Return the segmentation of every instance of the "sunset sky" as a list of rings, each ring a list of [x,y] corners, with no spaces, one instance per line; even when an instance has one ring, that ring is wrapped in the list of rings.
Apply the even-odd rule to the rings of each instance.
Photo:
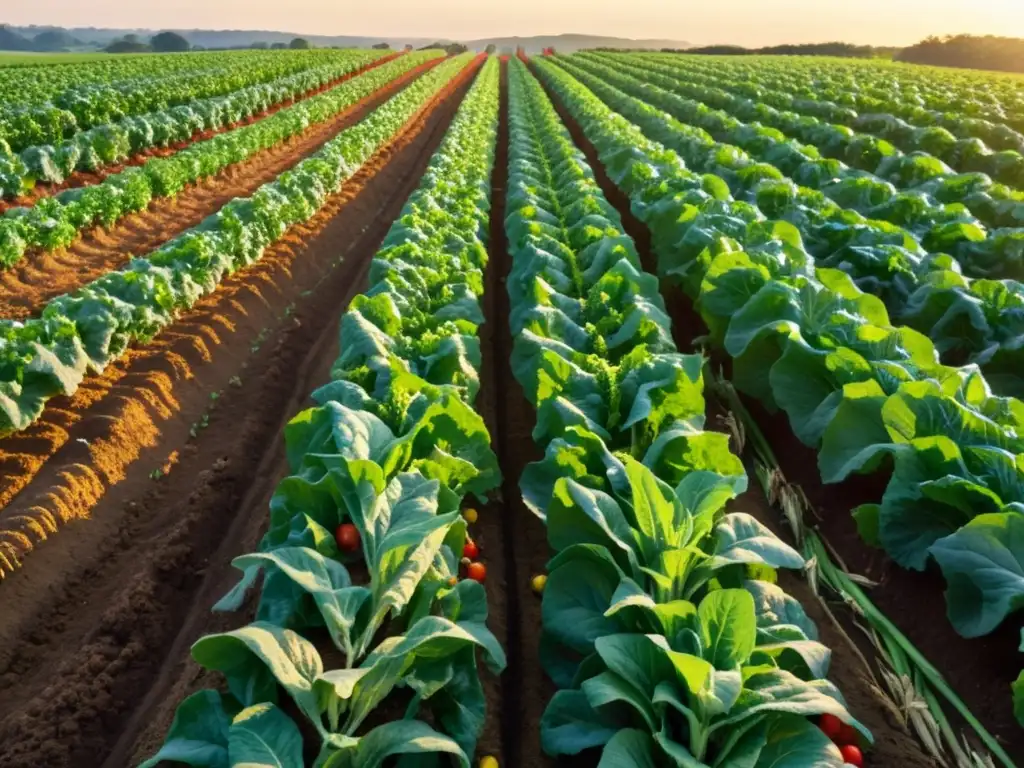
[[[260,29],[312,34],[438,37],[457,39],[567,32],[684,40],[700,44],[727,43],[755,45],[840,39],[857,43],[908,44],[930,34],[958,33],[999,34],[1024,37],[1024,0],[763,0],[510,0],[176,0],[166,3],[142,3],[137,0],[32,0],[6,3],[0,10],[0,23],[147,28]]]

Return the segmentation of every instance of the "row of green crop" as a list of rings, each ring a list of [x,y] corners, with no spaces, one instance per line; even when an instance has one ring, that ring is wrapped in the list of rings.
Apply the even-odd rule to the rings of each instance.
[[[256,83],[269,81],[351,56],[349,51],[297,51],[281,53],[225,52],[125,58],[119,61],[101,60],[84,64],[11,69],[4,67],[0,79],[0,139],[17,152],[34,145],[55,144],[81,130],[204,98],[225,94]]]
[[[929,69],[875,62],[856,64],[829,59],[808,62],[790,57],[782,60],[703,58],[686,57],[698,71],[714,74],[746,84],[744,91],[753,99],[760,100],[766,89],[788,95],[781,103],[785,108],[823,118],[835,123],[861,129],[874,123],[880,115],[890,115],[917,127],[941,127],[962,138],[979,138],[995,149],[1011,149],[1024,153],[1024,100],[1021,96],[1019,77],[951,69]]]
[[[169,760],[204,768],[251,765],[375,768],[400,755],[404,766],[436,766],[446,755],[467,768],[483,724],[486,704],[476,661],[481,655],[495,674],[504,669],[504,653],[487,627],[486,595],[480,582],[457,579],[467,524],[458,511],[466,493],[481,495],[500,485],[500,475],[483,419],[472,410],[478,353],[476,331],[483,319],[479,303],[485,266],[490,177],[497,133],[498,87],[496,60],[482,70],[423,178],[374,260],[369,290],[355,299],[341,322],[341,354],[334,365],[331,382],[312,394],[318,405],[297,415],[284,429],[291,475],[281,481],[271,502],[270,525],[257,553],[238,557],[232,564],[244,572],[243,581],[218,604],[218,610],[237,609],[262,572],[263,580],[255,621],[239,630],[203,637],[191,649],[198,664],[225,675],[228,693],[205,689],[182,702],[163,748],[142,767]],[[304,746],[300,728],[279,703],[284,695],[315,741]],[[330,638],[330,657],[303,636],[313,633]],[[413,694],[408,704],[394,710],[399,688]],[[355,526],[358,537],[334,535],[339,526]],[[381,717],[382,706],[405,714]]]
[[[52,250],[67,247],[86,229],[97,225],[109,227],[125,216],[146,209],[154,197],[175,197],[188,185],[215,175],[226,167],[246,160],[258,152],[267,149],[303,132],[311,125],[324,122],[378,90],[392,80],[426,62],[444,56],[441,52],[429,51],[402,56],[325,92],[286,108],[264,119],[196,143],[167,157],[155,157],[138,167],[132,167],[108,177],[99,184],[69,190],[37,201],[34,205],[8,209],[0,219],[0,265],[9,266],[20,260],[29,249]]]
[[[24,429],[39,417],[48,398],[72,394],[88,371],[101,371],[113,360],[121,356],[132,341],[148,339],[203,296],[213,292],[227,275],[256,261],[293,224],[309,219],[376,151],[391,141],[407,122],[447,85],[470,62],[467,55],[444,61],[376,109],[361,122],[337,135],[320,149],[247,198],[237,198],[196,226],[164,244],[146,257],[132,259],[125,268],[113,271],[73,292],[51,300],[39,317],[23,322],[0,320],[0,434]],[[357,87],[361,77],[343,85]],[[366,74],[376,78],[379,69]]]
[[[808,717],[829,713],[864,731],[849,714],[837,689],[825,680],[830,654],[799,604],[773,583],[774,568],[803,568],[804,560],[749,514],[725,513],[724,506],[747,487],[742,463],[729,450],[727,436],[704,429],[702,357],[677,353],[656,277],[643,271],[634,245],[541,88],[519,61],[512,61],[509,88],[510,145],[506,227],[513,264],[507,280],[514,344],[513,371],[539,415],[533,437],[547,450],[543,460],[526,468],[521,483],[526,504],[545,521],[553,554],[544,591],[541,661],[560,689],[542,716],[541,733],[543,749],[555,757],[599,747],[602,765],[775,766],[842,766],[841,753]]]
[[[95,172],[107,166],[123,162],[132,155],[156,147],[166,147],[173,143],[188,140],[198,132],[216,130],[253,116],[287,100],[330,83],[382,57],[380,53],[362,51],[322,66],[308,69],[267,82],[261,82],[221,95],[192,101],[162,110],[129,117],[78,132],[72,137],[56,143],[31,146],[16,154],[0,139],[0,198],[15,198],[33,188],[37,183],[60,184],[76,171]]]
[[[906,209],[902,216],[921,216],[924,202],[937,209],[944,204],[964,204],[979,221],[989,227],[1018,227],[1024,219],[1024,155],[1014,149],[995,153],[977,139],[958,139],[945,129],[937,127],[915,129],[900,139],[884,127],[883,115],[863,132],[770,106],[773,101],[784,100],[784,94],[774,100],[769,94],[760,102],[733,93],[719,76],[697,74],[685,66],[685,60],[675,61],[641,55],[619,56],[606,54],[593,59],[614,66],[622,62],[649,82],[728,113],[739,119],[760,124],[745,134],[750,141],[757,138],[796,139],[812,146],[801,148],[802,163],[814,163],[794,177],[801,183],[818,188],[834,199],[841,194],[849,206],[872,218],[888,218],[884,215],[873,215],[867,208],[895,215],[898,208]],[[888,141],[894,140],[910,154],[906,154]],[[902,226],[912,226],[912,221],[895,221]],[[910,192],[916,200],[896,192]]]
[[[1000,271],[1023,274],[1011,260],[1024,254],[1024,229],[1003,230],[988,238],[952,207],[945,213],[910,195],[909,202],[919,203],[925,234],[896,226],[906,208],[896,199],[888,221],[867,219],[855,210],[843,208],[844,194],[841,189],[832,200],[820,191],[797,186],[780,171],[801,179],[801,172],[814,164],[800,148],[783,140],[752,136],[757,128],[736,123],[629,74],[629,67],[611,68],[589,64],[578,68],[575,57],[562,65],[615,108],[640,125],[653,138],[678,153],[691,170],[712,173],[725,179],[731,193],[757,206],[744,212],[748,222],[760,213],[797,225],[809,253],[823,266],[836,266],[851,274],[860,287],[882,297],[893,320],[929,335],[946,362],[979,364],[999,395],[1024,395],[1024,337],[1020,336],[1024,314],[1024,284],[1011,280],[971,280],[960,274],[979,262],[990,265],[1004,259],[1011,262]],[[714,135],[730,139],[755,152],[756,158],[734,145],[716,142],[711,134],[690,122],[715,127]],[[956,257],[941,252],[948,248]]]
[[[880,503],[861,506],[853,512],[865,540],[883,547],[902,566],[921,570],[934,558],[946,578],[948,616],[956,630],[968,638],[988,634],[1022,606],[1020,574],[1024,568],[1024,403],[994,395],[977,369],[940,366],[934,345],[917,331],[892,325],[880,300],[857,289],[848,274],[816,265],[803,246],[799,226],[768,219],[753,205],[732,200],[722,179],[689,171],[676,153],[657,143],[587,89],[557,62],[544,60],[537,65],[596,147],[612,179],[630,197],[634,213],[649,226],[661,276],[680,282],[709,327],[711,341],[732,358],[734,381],[739,389],[786,413],[797,437],[819,451],[819,468],[826,484],[893,465],[890,482]]]

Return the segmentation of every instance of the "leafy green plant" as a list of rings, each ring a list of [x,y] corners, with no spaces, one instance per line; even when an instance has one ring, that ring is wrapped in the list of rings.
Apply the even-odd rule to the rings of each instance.
[[[649,224],[663,274],[676,277],[693,296],[711,331],[711,339],[733,357],[733,375],[738,388],[787,413],[796,435],[818,449],[822,479],[833,483],[855,472],[876,472],[891,456],[896,468],[882,502],[856,511],[862,533],[908,567],[923,568],[931,557],[946,561],[949,613],[958,631],[971,636],[989,631],[1018,607],[1012,596],[1019,576],[1020,544],[1013,533],[1023,503],[1019,436],[1024,409],[1016,399],[993,395],[988,381],[975,369],[941,365],[933,342],[910,328],[893,325],[879,299],[862,292],[845,273],[817,266],[804,243],[815,237],[820,200],[791,188],[802,214],[791,206],[784,222],[768,220],[756,205],[731,199],[729,190],[745,188],[726,173],[726,185],[688,170],[674,149],[686,155],[687,165],[706,169],[721,166],[724,149],[648,104],[614,88],[562,58],[536,65],[576,116],[606,162],[611,176],[633,200],[636,213]],[[999,523],[980,521],[975,529],[965,528],[974,518],[998,514]],[[772,181],[753,190],[760,205],[764,189],[780,190]],[[609,104],[638,122],[634,125],[610,110]],[[598,89],[588,92],[569,72]]]
[[[478,657],[496,674],[506,666],[503,650],[487,627],[486,595],[482,583],[459,579],[460,558],[468,537],[460,508],[466,493],[484,496],[502,481],[483,419],[471,409],[473,394],[462,385],[458,368],[434,372],[434,384],[415,374],[419,362],[410,345],[382,344],[376,354],[351,355],[344,344],[330,382],[313,393],[318,405],[297,415],[284,429],[290,474],[280,483],[271,503],[269,527],[256,552],[234,559],[243,578],[214,608],[223,611],[240,610],[250,589],[260,585],[256,620],[243,628],[201,638],[191,652],[201,666],[223,674],[228,692],[201,691],[182,703],[163,747],[144,767],[166,759],[201,766],[235,765],[247,761],[292,766],[305,764],[313,746],[317,768],[382,765],[391,755],[434,766],[443,755],[468,768],[486,713]],[[486,66],[457,115],[422,184],[406,206],[445,209],[488,178],[497,134],[498,69],[496,61]],[[370,291],[353,302],[342,324],[343,338],[352,323],[376,340],[387,329],[399,338],[405,316],[374,311],[392,289],[385,269]],[[476,217],[451,216],[430,234],[442,240],[471,239],[486,220],[486,196]],[[411,276],[419,269],[416,252],[385,246],[377,260]],[[380,705],[398,688],[410,693],[402,719],[378,723]],[[487,257],[481,247],[433,264],[454,275],[467,262],[479,272]],[[434,319],[414,321],[438,334],[453,331],[443,299],[432,308]],[[451,308],[481,319],[475,295],[451,296]],[[302,732],[285,709],[300,717],[317,742],[304,748]],[[304,634],[323,633],[334,648],[317,648]],[[417,296],[402,296],[412,309]],[[406,229],[400,220],[392,234]]]
[[[122,354],[132,340],[150,338],[203,296],[215,291],[223,277],[254,262],[292,225],[310,218],[334,190],[403,126],[408,118],[469,64],[469,56],[446,60],[376,109],[367,119],[338,135],[312,156],[259,189],[251,198],[234,200],[222,210],[145,257],[133,259],[125,268],[108,273],[73,293],[52,299],[39,317],[21,323],[0,320],[0,337],[6,342],[0,352],[0,434],[22,430],[38,418],[47,400],[58,394],[71,395],[87,370],[101,371]],[[358,78],[347,82],[356,85],[315,108],[325,118],[366,85]],[[391,63],[372,71],[370,93],[384,81],[375,80]],[[49,230],[55,237],[63,237],[59,222],[54,221]],[[57,204],[55,199],[40,203]],[[24,216],[13,217],[19,224]]]
[[[640,268],[634,247],[540,88],[518,62],[510,64],[510,162],[507,228],[514,265],[507,283],[516,342],[512,367],[539,412],[534,436],[545,448],[545,458],[525,469],[520,483],[526,505],[546,522],[552,557],[543,589],[541,660],[560,689],[542,717],[542,744],[549,755],[571,755],[600,747],[602,765],[733,765],[741,753],[746,764],[766,766],[791,753],[794,765],[841,765],[839,750],[803,716],[828,712],[854,723],[834,688],[823,680],[830,655],[799,605],[772,583],[776,567],[803,568],[804,559],[751,516],[723,508],[747,487],[742,463],[729,451],[727,436],[704,431],[703,358],[676,354],[657,282]]]

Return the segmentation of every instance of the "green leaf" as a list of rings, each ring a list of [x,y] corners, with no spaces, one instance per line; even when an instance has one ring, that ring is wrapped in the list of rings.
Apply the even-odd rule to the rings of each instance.
[[[244,705],[276,702],[278,684],[282,686],[304,713],[314,722],[318,721],[320,710],[313,688],[314,682],[324,670],[320,657],[312,644],[293,631],[263,622],[257,622],[235,631],[203,637],[192,646],[192,656],[203,667],[221,672],[226,677],[229,690]]]
[[[635,574],[639,567],[635,545],[636,534],[624,512],[614,498],[603,492],[590,489],[572,480],[563,478],[556,482],[553,495],[548,511],[548,540],[553,550],[557,552],[577,544],[591,544],[607,548],[621,568]]]
[[[657,730],[658,718],[650,698],[628,680],[621,677],[610,671],[607,671],[583,681],[581,686],[591,706],[596,710],[618,703],[630,707],[642,718],[649,731]]]
[[[794,550],[783,542],[753,516],[745,513],[733,513],[725,516],[715,529],[715,558],[717,563],[737,563],[762,564],[777,568],[803,569],[805,560]]]
[[[755,768],[806,768],[810,766],[834,766],[838,768],[844,764],[838,749],[826,735],[813,723],[806,718],[796,717],[781,717],[770,720],[767,738],[767,742],[758,756]]]
[[[470,762],[467,756],[454,740],[436,731],[425,723],[415,720],[400,720],[378,726],[360,738],[344,740],[345,746],[337,751],[329,750],[329,756],[320,764],[321,768],[377,768],[386,764],[388,758],[397,755],[449,755],[454,757],[462,768],[469,768]]]
[[[728,715],[715,721],[710,727],[711,731],[732,727],[748,718],[768,712],[778,712],[810,717],[828,713],[851,725],[870,742],[871,733],[849,714],[837,689],[826,680],[803,681],[794,675],[782,669],[764,670],[757,668],[744,682],[744,687],[739,699]]]
[[[607,743],[602,752],[598,768],[657,768],[657,763],[655,757],[654,741],[648,733],[634,729],[624,729],[617,732]]]
[[[656,636],[618,634],[599,638],[595,644],[596,651],[609,669],[623,679],[627,680],[648,698],[652,697],[653,693],[659,682],[672,677],[673,672],[671,663],[657,643],[665,640]]]
[[[724,589],[711,592],[698,605],[704,658],[718,670],[727,671],[737,669],[746,662],[755,646],[757,630],[754,598],[748,591],[740,589]]]
[[[1024,514],[1010,512],[980,515],[958,531],[935,542],[929,550],[939,563],[947,583],[946,599],[949,618],[958,632],[965,637],[978,637],[993,631],[1010,614],[1024,607]]]
[[[152,757],[140,764],[139,768],[153,768],[164,761],[184,763],[199,768],[228,768],[229,731],[233,713],[225,708],[225,702],[220,693],[212,690],[202,690],[186,698],[178,707],[164,743],[158,752]]]
[[[546,754],[553,756],[578,754],[584,750],[602,745],[610,741],[625,723],[609,713],[601,713],[592,708],[586,695],[582,690],[560,690],[555,693],[542,715],[540,726],[542,746]]]
[[[543,625],[553,639],[585,655],[593,651],[593,644],[598,638],[616,632],[617,622],[605,616],[624,574],[604,548],[588,545],[577,545],[564,550],[551,562],[543,595],[542,608]]]
[[[229,733],[230,767],[235,768],[293,768],[302,764],[302,738],[295,723],[273,704],[259,704],[246,708],[233,719]]]

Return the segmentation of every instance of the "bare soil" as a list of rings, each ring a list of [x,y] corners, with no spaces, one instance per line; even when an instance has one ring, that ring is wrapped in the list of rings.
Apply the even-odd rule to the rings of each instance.
[[[188,187],[175,197],[154,199],[145,211],[124,217],[109,229],[97,227],[87,231],[66,249],[54,251],[32,251],[10,268],[0,271],[0,318],[23,319],[38,313],[52,298],[71,291],[128,262],[133,256],[143,256],[199,223],[235,198],[248,196],[317,150],[344,130],[359,122],[377,107],[441,60],[435,59],[411,70],[329,120],[311,126],[299,135],[256,154],[244,161],[228,166],[216,175]]]
[[[265,526],[268,497],[286,468],[280,431],[327,375],[337,352],[337,324],[352,295],[364,289],[369,261],[439,143],[477,67],[473,67],[409,124],[402,137],[371,160],[314,220],[294,229],[259,264],[239,275],[151,345],[139,348],[117,383],[88,404],[69,430],[69,439],[3,513],[3,519],[36,514],[48,504],[59,528],[2,587],[0,634],[0,764],[8,768],[124,767],[151,753],[163,739],[179,700],[207,682],[188,656],[189,646],[202,634],[242,624],[246,615],[211,615],[210,606],[235,582],[230,559],[255,548]],[[78,481],[90,486],[95,495],[65,521],[56,509],[76,502]],[[488,745],[500,754],[500,728],[493,726]],[[206,414],[210,426],[188,433]]]
[[[513,375],[510,362],[513,341],[509,327],[510,306],[504,281],[512,265],[504,228],[508,171],[508,134],[507,63],[502,63],[501,119],[492,188],[489,253],[491,258],[485,303],[488,321],[484,328],[485,356],[485,382],[491,382],[485,402],[493,400],[493,441],[503,474],[500,538],[506,569],[504,573],[508,669],[503,678],[502,716],[505,751],[501,765],[538,767],[552,762],[540,749],[539,720],[555,689],[542,670],[538,657],[541,621],[540,598],[531,591],[531,577],[545,572],[550,555],[545,525],[524,506],[518,483],[524,466],[543,457],[531,437],[536,415]],[[489,557],[494,549],[486,549]]]

